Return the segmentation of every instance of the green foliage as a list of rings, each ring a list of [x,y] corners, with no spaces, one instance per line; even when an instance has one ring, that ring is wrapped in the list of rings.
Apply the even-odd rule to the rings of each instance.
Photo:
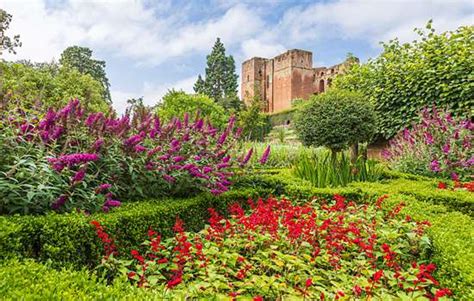
[[[0,262],[0,296],[2,296],[2,300],[116,300],[156,300],[160,299],[155,291],[153,293],[131,286],[125,281],[118,279],[112,284],[108,285],[106,281],[92,274],[85,269],[77,270],[66,269],[56,270],[47,265],[43,265],[30,260],[21,261],[17,259]]]
[[[77,70],[67,67],[60,67],[54,63],[50,64],[32,64],[28,62],[22,63],[0,62],[0,68],[3,75],[2,80],[3,84],[0,94],[4,96],[0,101],[0,110],[19,109],[27,111],[35,107],[44,110],[49,107],[58,108],[65,106],[72,98],[80,98],[83,102],[84,107],[88,111],[101,111],[105,112],[109,110],[109,106],[103,97],[104,91],[99,81],[94,80],[90,75],[83,75]]]
[[[239,191],[231,191],[216,197],[209,194],[202,194],[193,198],[181,199],[163,199],[126,203],[119,208],[108,213],[100,213],[88,215],[82,213],[50,214],[43,216],[22,216],[0,217],[0,229],[2,233],[0,237],[8,238],[0,241],[0,250],[9,250],[0,254],[0,258],[10,257],[15,254],[22,257],[34,258],[40,261],[52,261],[53,266],[58,267],[72,265],[77,267],[86,266],[94,266],[99,263],[101,246],[89,221],[98,220],[115,234],[116,244],[121,254],[130,254],[131,249],[146,239],[146,232],[151,227],[157,230],[165,237],[173,236],[172,227],[177,216],[184,221],[187,229],[194,232],[202,229],[208,217],[207,208],[213,207],[223,212],[230,203],[237,201],[245,203],[249,197],[265,196],[268,192],[264,189],[244,189]]]
[[[450,112],[468,119],[472,114],[474,106],[474,85],[472,85],[472,71],[474,67],[474,57],[472,53],[474,46],[474,26],[464,26],[452,31],[436,34],[430,21],[427,25],[425,31],[416,30],[419,35],[418,41],[402,44],[396,39],[382,44],[384,50],[380,56],[362,65],[353,65],[346,75],[337,78],[334,83],[337,87],[346,89],[357,90],[363,93],[367,99],[374,103],[378,116],[378,133],[386,138],[390,138],[417,119],[417,114],[423,107],[435,104],[441,108],[449,108]]]
[[[209,119],[212,123],[214,125],[222,129],[228,121],[229,117],[224,108],[206,95],[196,94],[186,94],[185,92],[181,91],[170,90],[163,98],[157,109],[157,113],[162,120],[166,122],[170,120],[174,117],[183,117],[184,113],[189,113],[192,118],[199,112],[201,118]]]
[[[238,91],[238,76],[235,70],[235,62],[232,56],[226,56],[225,47],[218,37],[211,52],[207,57],[207,65],[205,71],[205,77],[203,80],[200,74],[194,86],[194,91],[199,94],[203,94],[209,96],[216,102],[227,109],[240,110],[240,101],[237,95]]]
[[[282,125],[287,125],[287,123],[289,120],[291,125],[295,111],[295,109],[294,108],[287,110],[269,115],[271,125],[273,126]]]
[[[259,296],[274,300],[307,298],[311,300],[318,299],[322,293],[331,300],[338,291],[343,291],[345,296],[360,297],[367,295],[382,299],[398,296],[406,298],[420,296],[438,286],[430,281],[418,281],[419,268],[412,266],[412,262],[424,262],[426,251],[429,247],[429,240],[422,232],[422,228],[414,222],[384,211],[377,204],[363,205],[347,201],[340,196],[334,196],[334,200],[327,200],[323,204],[317,200],[306,200],[300,204],[293,204],[287,198],[259,200],[246,215],[241,207],[233,205],[231,218],[225,219],[214,211],[208,227],[197,233],[184,233],[177,222],[175,238],[162,240],[158,233],[149,232],[149,239],[142,244],[148,247],[132,260],[122,260],[106,255],[103,266],[112,275],[118,270],[124,277],[128,275],[132,284],[145,284],[158,292],[165,291],[172,295],[179,291],[193,299],[238,292],[240,298]],[[373,283],[371,279],[376,271],[384,269],[384,274]],[[403,279],[396,279],[395,271],[403,275]],[[355,285],[366,289],[354,290]],[[104,230],[113,237],[114,233]],[[96,223],[102,233],[103,228]],[[368,239],[370,248],[365,244]]]
[[[433,245],[431,260],[437,264],[437,268],[436,277],[440,278],[442,285],[453,290],[455,294],[455,299],[462,300],[474,300],[474,261],[472,255],[474,252],[474,223],[471,217],[455,211],[451,212],[442,205],[433,205],[432,203],[420,200],[416,197],[412,197],[401,195],[395,195],[387,199],[386,207],[391,207],[403,201],[406,205],[400,214],[408,214],[417,221],[427,220],[432,224],[427,229],[427,233],[431,240]]]
[[[62,52],[61,57],[59,61],[61,65],[70,67],[75,68],[82,74],[88,74],[102,85],[103,91],[103,98],[111,104],[110,84],[106,75],[105,69],[106,63],[103,61],[92,59],[92,50],[86,47],[72,46],[67,48]]]
[[[331,89],[328,92],[314,96],[306,103],[300,106],[297,111],[295,118],[295,128],[303,144],[309,146],[324,146],[330,148],[333,152],[337,152],[347,148],[349,146],[357,143],[370,141],[375,131],[375,114],[372,105],[364,99],[362,95],[358,93],[348,91]]]
[[[242,130],[242,138],[247,141],[263,141],[265,137],[270,131],[271,127],[268,115],[262,113],[261,106],[261,101],[257,99],[254,99],[251,104],[251,105],[247,107],[240,111],[238,116],[239,126]]]
[[[6,35],[6,31],[9,29],[10,23],[12,19],[12,15],[7,13],[4,9],[0,9],[0,57],[5,50],[11,53],[16,54],[15,48],[22,46],[19,35],[14,35],[13,38]]]
[[[345,153],[339,154],[334,161],[329,152],[320,152],[309,156],[302,156],[295,162],[294,169],[295,175],[309,181],[316,187],[333,187],[346,186],[352,182],[373,182],[380,179],[382,167],[375,161],[371,160],[367,160],[360,156],[353,164]]]

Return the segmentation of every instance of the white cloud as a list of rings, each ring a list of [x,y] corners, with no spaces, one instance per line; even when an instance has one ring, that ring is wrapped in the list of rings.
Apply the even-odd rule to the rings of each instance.
[[[257,14],[244,5],[236,5],[230,8],[222,15],[216,18],[186,22],[173,15],[164,15],[167,10],[155,11],[161,7],[145,6],[142,2],[133,0],[110,2],[99,2],[72,0],[56,8],[47,8],[42,1],[17,1],[7,0],[2,6],[15,17],[11,25],[11,32],[20,33],[23,47],[19,49],[16,58],[26,58],[40,61],[49,60],[53,57],[57,58],[62,50],[68,46],[76,44],[90,46],[96,49],[103,49],[115,55],[132,59],[137,63],[157,65],[171,58],[197,52],[208,51],[217,37],[221,37],[227,47],[237,44],[242,40],[252,36],[262,29],[264,23]]]
[[[126,101],[131,98],[143,97],[145,104],[151,106],[155,105],[160,102],[162,97],[171,89],[182,90],[188,93],[193,93],[193,86],[198,76],[192,76],[175,82],[169,83],[158,83],[144,82],[144,83],[140,91],[135,93],[132,92],[116,90],[112,89],[111,93],[113,101],[113,105],[117,112],[121,113],[125,112],[125,109],[127,105]]]
[[[433,0],[420,0],[416,1],[400,0],[383,1],[377,0],[340,0],[329,2],[322,2],[306,6],[296,6],[285,13],[276,29],[281,35],[285,32],[289,39],[295,43],[305,40],[315,40],[332,37],[349,39],[356,38],[375,43],[398,37],[403,41],[409,41],[417,36],[413,31],[413,27],[423,27],[429,19],[434,19],[435,27],[440,31],[451,30],[461,25],[471,25],[474,20],[473,12],[474,8],[472,1],[468,0],[445,1]]]
[[[245,58],[258,57],[271,58],[285,51],[285,47],[279,43],[266,42],[265,40],[255,39],[250,39],[242,42],[241,49],[243,53],[243,57]]]

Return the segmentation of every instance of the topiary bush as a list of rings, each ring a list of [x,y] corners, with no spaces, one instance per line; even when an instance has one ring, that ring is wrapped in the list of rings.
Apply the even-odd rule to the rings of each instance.
[[[298,107],[294,125],[300,139],[304,145],[317,147],[324,146],[332,150],[333,153],[341,151],[351,145],[371,140],[376,130],[376,119],[373,107],[362,95],[356,92],[341,90],[329,90],[328,92],[314,96],[306,103]]]

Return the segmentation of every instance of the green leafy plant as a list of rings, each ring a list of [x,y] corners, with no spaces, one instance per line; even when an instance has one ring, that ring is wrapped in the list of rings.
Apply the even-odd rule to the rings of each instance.
[[[327,92],[313,97],[306,103],[298,107],[294,125],[300,139],[303,144],[309,146],[324,146],[328,148],[333,152],[333,156],[338,152],[345,149],[350,146],[358,143],[370,141],[375,131],[375,114],[372,105],[363,98],[359,93],[341,90],[330,90]]]
[[[439,107],[448,108],[453,115],[470,118],[474,105],[474,87],[472,83],[472,67],[474,63],[472,53],[474,37],[474,26],[462,26],[453,31],[444,32],[439,34],[434,31],[431,20],[427,25],[425,30],[415,30],[419,35],[418,39],[411,43],[400,43],[398,38],[382,44],[383,50],[381,55],[365,64],[361,65],[354,64],[350,70],[344,75],[336,78],[334,85],[340,88],[356,90],[364,94],[367,101],[373,102],[378,116],[377,133],[387,139],[391,138],[414,121],[418,120],[417,113],[424,107],[435,104]]]
[[[274,199],[249,201],[251,210],[247,215],[241,206],[235,204],[230,207],[231,218],[225,219],[215,209],[210,209],[209,227],[198,233],[185,233],[183,221],[177,219],[174,227],[175,235],[173,239],[163,240],[160,234],[150,229],[143,253],[137,249],[131,251],[132,260],[121,260],[115,248],[114,239],[98,221],[91,221],[104,245],[103,264],[99,267],[108,277],[125,276],[135,285],[167,293],[169,297],[183,295],[190,297],[203,298],[211,296],[249,297],[274,299],[293,298],[310,299],[351,297],[356,298],[439,298],[452,295],[450,289],[440,289],[438,281],[432,276],[437,266],[422,261],[430,247],[430,241],[423,233],[429,222],[415,222],[410,218],[397,218],[404,206],[402,202],[387,212],[381,209],[386,196],[379,198],[374,205],[357,205],[336,194],[334,200],[322,204],[318,201],[295,205],[286,199]]]
[[[319,152],[311,156],[303,155],[294,163],[293,171],[296,176],[309,181],[316,187],[333,187],[346,186],[353,181],[372,182],[379,180],[382,175],[382,168],[375,160],[367,160],[360,156],[353,164],[344,152],[338,155],[335,159],[327,152]]]
[[[431,176],[450,178],[455,181],[467,180],[473,175],[474,157],[474,149],[471,142],[474,141],[474,123],[469,119],[460,119],[452,116],[446,111],[441,111],[434,106],[430,109],[426,108],[420,113],[420,122],[405,129],[390,141],[390,146],[383,151],[383,155],[393,168],[403,172]]]
[[[224,127],[228,120],[229,116],[225,111],[225,109],[206,95],[197,94],[193,95],[180,91],[170,90],[163,98],[161,103],[157,107],[157,112],[161,119],[166,122],[171,120],[174,117],[182,117],[186,112],[194,118],[198,112],[200,117],[208,120],[216,126],[220,128]]]

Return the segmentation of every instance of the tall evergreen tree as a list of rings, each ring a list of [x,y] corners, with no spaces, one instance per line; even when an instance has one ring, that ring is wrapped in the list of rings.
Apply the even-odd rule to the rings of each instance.
[[[104,99],[111,103],[110,84],[108,79],[106,75],[105,68],[106,64],[105,61],[98,60],[92,59],[92,50],[86,47],[72,46],[65,49],[61,55],[60,62],[61,65],[76,68],[80,73],[84,74],[88,74],[101,83],[104,89]]]
[[[211,52],[207,57],[207,65],[205,71],[205,78],[203,79],[200,74],[194,86],[195,92],[209,96],[216,102],[228,109],[234,109],[238,110],[240,107],[240,101],[237,94],[238,86],[238,76],[235,71],[235,62],[232,56],[226,56],[224,45],[218,37]]]

